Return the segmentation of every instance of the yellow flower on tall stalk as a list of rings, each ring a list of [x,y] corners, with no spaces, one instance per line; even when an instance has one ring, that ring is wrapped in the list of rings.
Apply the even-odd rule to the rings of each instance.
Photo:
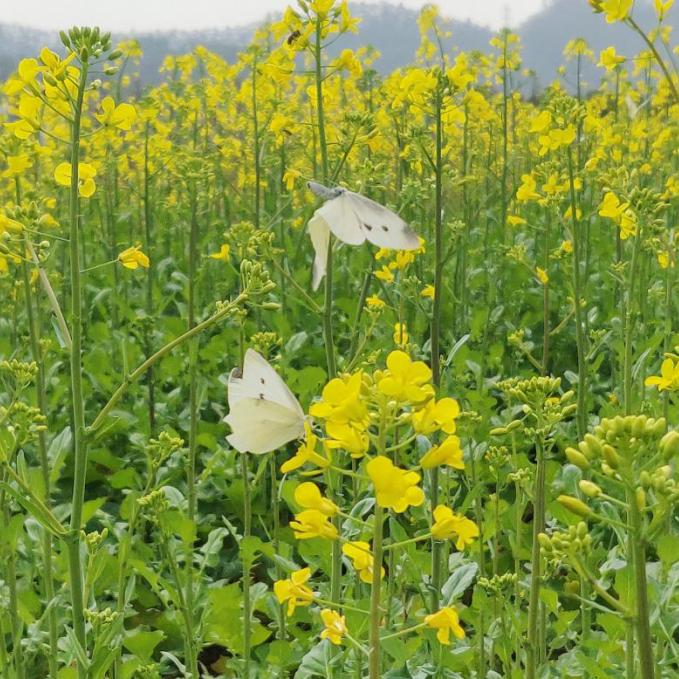
[[[370,548],[369,543],[362,541],[354,541],[343,544],[342,551],[352,562],[353,566],[359,574],[360,579],[367,584],[371,584],[373,579],[374,558]],[[382,576],[383,577],[385,573],[384,567],[380,567]]]
[[[646,377],[645,386],[653,386],[657,387],[659,391],[667,390],[668,391],[674,391],[679,390],[679,359],[666,358],[661,365],[660,375]]]
[[[303,443],[299,446],[294,456],[282,464],[280,469],[282,473],[288,473],[297,469],[309,463],[321,468],[329,467],[330,461],[316,452],[316,447],[318,438],[313,432],[308,422],[304,422],[305,434]]]
[[[230,254],[230,248],[229,244],[223,243],[220,247],[219,251],[209,254],[208,257],[215,260],[228,261]]]
[[[464,470],[463,452],[461,447],[459,437],[451,435],[438,445],[433,446],[421,459],[420,464],[423,469],[432,469],[439,466],[448,466],[460,470]]]
[[[479,537],[479,528],[474,522],[461,515],[456,514],[452,509],[444,505],[439,505],[433,510],[434,523],[432,527],[432,536],[436,539],[444,540],[454,538],[456,539],[455,545],[457,549],[461,551]]]
[[[312,574],[309,567],[292,572],[289,579],[276,581],[273,586],[275,595],[280,604],[287,602],[287,612],[288,616],[293,616],[296,606],[308,606],[312,603],[314,596],[313,591],[305,584],[310,578]]]
[[[620,64],[625,62],[625,57],[617,54],[614,46],[610,46],[600,52],[600,57],[598,65],[604,67],[608,71],[612,71]]]
[[[123,103],[116,105],[114,100],[111,96],[107,96],[101,102],[102,113],[95,114],[95,118],[105,127],[111,127],[126,131],[130,130],[137,116],[134,106],[128,103]]]
[[[463,639],[465,635],[464,631],[460,625],[459,616],[454,607],[444,607],[435,613],[425,616],[425,622],[429,628],[437,629],[437,638],[440,643],[448,646],[450,642],[450,632],[458,639]]]
[[[424,401],[433,395],[433,389],[429,383],[432,376],[431,369],[423,361],[412,361],[408,354],[400,350],[390,352],[386,362],[388,370],[383,375],[378,384],[378,389],[381,393],[398,401],[404,401],[416,404]]]
[[[447,397],[439,400],[432,398],[421,408],[417,410],[412,414],[411,419],[414,431],[420,434],[427,435],[439,430],[452,435],[456,430],[456,419],[460,413],[460,408],[458,403],[454,398]]]
[[[126,269],[135,270],[138,268],[149,268],[150,262],[148,256],[141,251],[141,246],[137,245],[126,249],[119,254],[117,259]]]
[[[317,485],[312,482],[305,482],[296,487],[294,493],[294,498],[296,503],[305,509],[314,509],[329,517],[335,516],[339,510],[338,506],[329,499],[324,497]]]
[[[415,472],[404,470],[394,465],[390,459],[384,456],[376,456],[366,466],[366,470],[374,486],[378,505],[383,508],[389,508],[398,513],[402,513],[410,506],[420,506],[424,501],[424,493],[418,485],[421,476]]]
[[[330,517],[323,512],[317,509],[309,509],[301,512],[295,515],[295,520],[291,521],[289,525],[293,530],[296,539],[304,540],[318,537],[331,540],[337,539],[338,535],[337,529],[330,521]]]
[[[323,388],[321,400],[310,407],[309,414],[314,417],[338,424],[345,424],[350,423],[363,429],[368,426],[369,420],[367,406],[361,395],[362,383],[362,375],[360,371],[353,374],[332,379]]]
[[[321,639],[327,639],[335,645],[341,645],[344,636],[348,633],[345,616],[342,616],[338,613],[330,609],[323,609],[321,612],[321,618],[324,624],[324,628],[321,632]]]
[[[633,6],[634,0],[603,0],[599,3],[601,10],[603,12],[608,23],[623,21],[628,17]]]
[[[80,196],[84,198],[89,198],[96,192],[96,185],[94,178],[97,173],[96,168],[92,165],[88,163],[78,163],[78,191]],[[54,178],[57,183],[62,186],[70,187],[72,174],[71,169],[71,163],[63,162],[56,167],[54,173]]]

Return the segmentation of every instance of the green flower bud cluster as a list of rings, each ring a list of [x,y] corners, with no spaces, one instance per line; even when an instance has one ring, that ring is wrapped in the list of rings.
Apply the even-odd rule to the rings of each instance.
[[[14,382],[18,389],[22,389],[33,381],[37,373],[38,369],[36,362],[24,362],[14,359],[10,361],[4,360],[0,363],[0,372],[7,373]]]
[[[157,439],[149,439],[145,451],[149,461],[149,465],[152,471],[157,471],[164,462],[175,452],[181,449],[184,445],[184,441],[181,437],[175,436],[163,430]]]
[[[515,573],[496,574],[490,578],[482,577],[478,579],[478,585],[489,593],[498,595],[514,586],[518,579],[518,575]]]
[[[136,668],[134,675],[135,679],[161,679],[160,670],[156,664],[149,664],[145,665],[142,665]]]
[[[80,60],[85,63],[91,60],[91,58],[98,59],[108,52],[106,58],[113,61],[119,58],[123,54],[118,50],[112,50],[111,35],[109,32],[101,33],[99,27],[73,27],[68,32],[60,31],[60,38],[63,45],[69,50],[76,53]]]
[[[251,336],[250,341],[252,347],[264,356],[270,355],[272,351],[278,348],[282,345],[282,340],[278,334],[274,332],[257,332]]]
[[[585,556],[591,551],[592,543],[592,538],[588,530],[587,524],[582,521],[575,525],[569,526],[567,530],[555,532],[550,535],[543,533],[538,534],[538,540],[542,551],[547,558],[560,560],[571,555],[577,554]]]
[[[120,616],[121,614],[109,608],[107,608],[100,611],[85,610],[85,617],[87,621],[91,623],[94,628],[99,628],[113,624]]]
[[[83,539],[87,548],[88,553],[91,557],[97,553],[108,536],[108,528],[104,528],[101,532],[95,531],[88,533],[83,533]]]
[[[139,498],[137,503],[144,513],[147,519],[152,523],[157,524],[162,514],[168,511],[170,507],[167,497],[162,489],[157,489]]]
[[[240,270],[242,285],[242,289],[250,295],[257,296],[263,295],[273,291],[276,287],[275,283],[271,280],[268,272],[260,262],[255,262],[246,259],[241,262]]]
[[[488,463],[492,471],[496,473],[504,466],[510,462],[511,456],[509,449],[505,446],[490,446],[485,455],[485,459]]]

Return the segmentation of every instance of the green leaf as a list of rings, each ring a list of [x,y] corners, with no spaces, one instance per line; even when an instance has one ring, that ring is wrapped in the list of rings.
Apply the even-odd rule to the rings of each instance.
[[[444,584],[442,588],[442,594],[443,598],[449,605],[459,598],[465,592],[475,579],[478,569],[478,565],[474,562],[463,565],[455,569],[452,574]]]
[[[156,647],[166,636],[162,630],[146,631],[135,630],[134,632],[127,634],[123,640],[123,644],[125,648],[144,662],[150,661]]]

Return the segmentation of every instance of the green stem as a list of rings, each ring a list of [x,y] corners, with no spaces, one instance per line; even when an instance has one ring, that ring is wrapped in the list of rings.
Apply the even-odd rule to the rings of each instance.
[[[624,348],[623,371],[623,402],[625,414],[629,415],[632,411],[632,382],[633,346],[635,307],[635,292],[639,255],[642,238],[641,227],[634,237],[634,241],[628,281],[624,320]]]
[[[19,614],[16,565],[16,545],[11,545],[6,557],[6,563],[5,574],[7,587],[9,592],[8,603],[9,620],[10,626],[14,672],[16,679],[24,679],[25,675],[24,655],[22,646],[23,624]],[[4,526],[10,527],[11,514],[4,489],[0,494],[0,505],[2,509],[2,517]],[[5,641],[3,636],[1,644],[4,648]]]
[[[49,644],[48,664],[51,679],[56,679],[58,670],[57,659],[58,650],[57,617],[55,608],[52,604],[55,594],[52,561],[52,550],[53,546],[52,537],[48,530],[44,530],[42,537],[42,558],[44,571],[43,578],[46,602],[49,607],[48,616]],[[26,309],[29,328],[29,336],[32,358],[38,367],[36,382],[37,405],[41,413],[46,414],[47,410],[44,369],[39,343],[40,339],[36,315],[39,311],[34,312],[34,305],[31,287],[28,264],[25,260],[22,267],[24,280]],[[45,496],[45,503],[49,507],[50,491],[50,466],[47,451],[46,431],[42,430],[38,433],[38,449],[41,475]]]
[[[648,599],[646,572],[646,553],[641,514],[634,494],[630,494],[630,523],[632,530],[632,538],[633,560],[636,605],[635,610],[635,624],[639,656],[640,679],[654,679],[655,673],[655,664],[653,654],[653,647],[650,629],[650,613]]]
[[[544,654],[540,646],[540,639],[544,637],[539,627],[540,615],[541,557],[538,535],[544,531],[545,517],[545,460],[544,441],[538,439],[537,446],[536,475],[533,496],[534,512],[532,537],[531,570],[528,616],[526,679],[535,679],[538,670],[539,660]]]
[[[189,423],[187,481],[187,511],[189,520],[195,527],[197,518],[197,502],[196,479],[198,419],[198,393],[197,383],[198,345],[195,336],[189,343]],[[196,182],[192,181],[189,188],[191,211],[190,233],[189,242],[187,331],[192,330],[196,324],[196,293],[199,231]],[[186,591],[185,596],[189,625],[185,642],[186,663],[191,677],[199,677],[196,661],[196,641],[194,633],[194,575],[193,560],[194,548],[193,541],[187,541],[185,562],[186,576]],[[196,113],[194,135],[197,130],[198,114]]]
[[[81,119],[88,72],[88,64],[85,60],[81,65],[71,130],[71,179],[69,201],[69,235],[72,350],[70,356],[70,375],[74,430],[73,434],[74,446],[73,481],[70,527],[73,534],[68,543],[69,581],[71,597],[73,631],[78,642],[87,657],[87,641],[83,592],[83,576],[80,549],[88,454],[88,446],[85,428],[85,416],[82,380],[82,295],[80,275],[80,241],[81,231],[79,195],[79,172]],[[77,659],[78,678],[86,679],[87,668]]]
[[[578,362],[577,417],[577,425],[579,441],[583,439],[586,432],[587,414],[587,376],[586,353],[582,302],[581,298],[582,294],[580,265],[581,261],[581,248],[576,196],[575,191],[575,182],[572,151],[570,145],[567,150],[567,160],[568,164],[571,216],[573,227],[573,283],[576,329],[576,343]]]
[[[250,675],[251,631],[251,608],[250,585],[250,564],[242,542],[241,544],[243,603],[243,645],[244,675],[245,679],[249,679]],[[250,485],[248,475],[248,457],[244,452],[241,456],[241,472],[243,483],[243,541],[249,541],[251,534],[251,525],[252,515]]]
[[[442,203],[442,175],[443,171],[442,154],[443,143],[442,134],[442,93],[439,86],[435,100],[435,250],[434,295],[431,324],[431,357],[432,379],[435,388],[441,387],[440,345],[443,283],[443,256],[444,246],[443,242]],[[431,584],[432,588],[430,606],[432,613],[439,608],[440,589],[442,580],[442,572],[441,553],[442,543],[432,539],[431,552]],[[433,467],[430,477],[431,489],[431,507],[436,507],[439,502],[439,467]]]
[[[369,679],[381,679],[380,644],[380,620],[381,616],[380,605],[381,583],[382,578],[381,567],[383,556],[382,546],[384,513],[382,508],[376,504],[374,515],[373,554],[373,564],[374,562],[370,606],[370,617],[369,640],[370,649],[369,662]]]

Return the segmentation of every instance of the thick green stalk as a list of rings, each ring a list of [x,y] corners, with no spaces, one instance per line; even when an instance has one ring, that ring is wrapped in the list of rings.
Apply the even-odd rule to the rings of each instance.
[[[629,511],[630,525],[632,529],[632,540],[635,593],[635,624],[639,656],[640,679],[655,679],[655,664],[653,656],[653,648],[650,627],[650,614],[647,589],[646,568],[646,552],[642,524],[642,517],[634,493],[629,493]]]
[[[581,302],[582,288],[580,265],[581,261],[581,248],[574,174],[572,151],[570,145],[567,150],[567,159],[569,178],[570,202],[571,216],[573,227],[573,282],[576,330],[576,346],[578,361],[577,418],[576,416],[579,441],[583,439],[586,432],[587,414],[587,385],[586,342],[584,327],[583,311]]]
[[[145,127],[144,150],[144,218],[146,249],[149,259],[146,284],[146,310],[147,320],[153,319],[154,311],[153,291],[154,279],[154,267],[155,251],[153,247],[152,232],[152,213],[150,183],[149,154],[149,123],[147,122]],[[149,431],[151,438],[155,435],[156,428],[155,383],[153,365],[147,371]],[[147,358],[152,355],[153,347],[153,327],[147,324],[145,334],[145,353]]]
[[[624,346],[623,369],[623,403],[625,414],[628,415],[632,413],[632,382],[634,326],[635,310],[635,291],[639,256],[642,238],[640,227],[639,232],[634,236],[634,240],[628,280],[624,318]]]
[[[529,597],[526,664],[526,679],[534,679],[538,674],[539,659],[545,655],[540,648],[540,640],[544,636],[539,628],[540,614],[541,559],[538,535],[544,531],[545,517],[545,459],[544,442],[540,438],[537,442],[536,476],[533,494],[533,501],[534,509],[532,539],[530,587]]]
[[[442,91],[437,90],[435,102],[435,250],[434,295],[431,324],[431,357],[432,379],[434,386],[438,388],[441,384],[440,343],[443,283],[443,260],[442,187],[442,175],[443,171],[442,154],[443,143],[442,138]],[[432,613],[438,609],[442,576],[441,549],[443,543],[432,539],[431,546],[431,583],[432,589],[430,606]],[[431,507],[437,507],[439,500],[439,467],[433,467],[430,477],[431,485]]]
[[[197,399],[197,379],[198,345],[197,338],[193,338],[189,344],[189,412],[190,416],[188,446],[187,481],[187,511],[189,519],[195,527],[197,519],[196,469],[197,457],[198,404]],[[193,180],[189,188],[191,208],[189,247],[188,322],[187,330],[192,330],[196,324],[196,281],[197,273],[199,228],[197,210],[197,186]],[[198,677],[196,661],[196,648],[194,630],[195,615],[194,606],[194,594],[193,541],[188,542],[186,548],[186,591],[184,597],[186,602],[189,624],[185,641],[186,664],[192,677]]]
[[[381,616],[380,607],[382,577],[381,572],[381,567],[383,555],[383,546],[382,548],[384,514],[382,508],[376,504],[374,514],[373,555],[373,564],[374,562],[370,606],[370,617],[369,640],[370,644],[369,659],[369,679],[381,679],[380,643],[380,620]]]
[[[25,662],[22,644],[23,626],[19,613],[16,565],[16,551],[10,550],[6,557],[5,575],[9,594],[8,608],[11,638],[12,642],[12,653],[15,679],[25,679]],[[11,517],[8,500],[3,490],[0,494],[0,506],[2,510],[3,525],[9,526]],[[1,641],[4,649],[5,640],[4,636]]]
[[[78,642],[87,656],[87,639],[84,612],[83,574],[80,551],[83,509],[86,481],[88,446],[85,428],[85,413],[82,380],[82,295],[80,273],[81,222],[79,208],[79,170],[81,121],[84,95],[88,74],[88,64],[84,61],[81,65],[78,87],[73,109],[73,121],[71,127],[71,179],[69,201],[69,239],[71,306],[71,324],[72,350],[70,356],[70,375],[74,430],[73,434],[74,446],[73,481],[70,526],[72,533],[68,542],[69,579],[71,598],[73,631]],[[86,679],[86,668],[78,659],[77,665],[79,679]]]
[[[42,538],[42,558],[44,571],[43,578],[46,602],[49,607],[48,613],[49,647],[48,662],[51,679],[56,679],[58,670],[57,661],[58,646],[57,617],[55,608],[52,604],[55,594],[52,561],[52,537],[48,530],[44,530]],[[39,332],[33,300],[28,267],[28,263],[24,261],[22,266],[25,291],[25,299],[27,316],[29,328],[29,338],[32,357],[38,367],[36,382],[37,405],[42,414],[47,415],[47,407],[45,393],[44,367],[39,344]],[[46,432],[43,430],[38,433],[38,449],[41,475],[45,496],[45,502],[49,507],[50,491],[50,467],[47,452]]]
[[[249,679],[250,675],[251,631],[251,608],[250,585],[250,564],[245,555],[246,550],[242,549],[241,557],[242,561],[243,615],[243,645],[244,675],[245,679]],[[243,509],[244,513],[243,528],[243,541],[248,540],[251,535],[251,523],[252,517],[250,488],[248,474],[248,460],[247,453],[241,453],[241,472],[243,483]]]

